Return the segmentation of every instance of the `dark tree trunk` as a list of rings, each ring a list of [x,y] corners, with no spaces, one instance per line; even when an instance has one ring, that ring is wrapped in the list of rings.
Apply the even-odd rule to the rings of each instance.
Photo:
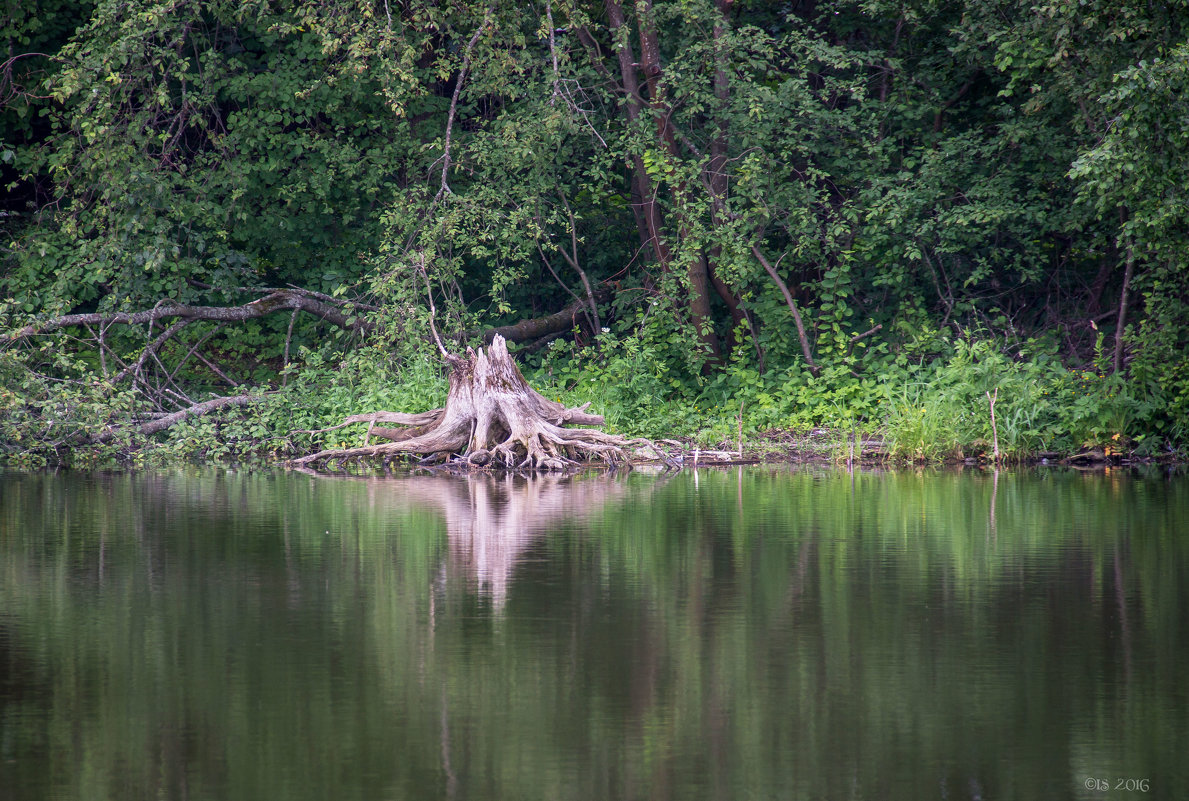
[[[629,126],[633,126],[639,118],[642,102],[634,52],[631,45],[630,29],[626,27],[623,9],[618,0],[605,0],[610,29],[620,69],[621,88],[625,96],[624,113]],[[631,179],[633,203],[637,203],[638,217],[644,223],[641,228],[642,244],[650,248],[662,270],[667,269],[670,259],[668,250],[661,237],[662,217],[651,181],[640,156],[633,154]]]
[[[669,105],[660,58],[660,48],[654,20],[651,0],[640,0],[637,4],[637,22],[641,44],[641,62],[649,94],[649,99],[657,130],[657,139],[664,152],[675,161],[680,158],[675,132],[670,121],[672,110]],[[711,316],[709,271],[705,254],[699,253],[689,259],[686,269],[689,317],[696,336],[713,362],[721,359],[721,350]],[[685,237],[689,226],[681,211],[681,204],[688,200],[689,187],[682,181],[675,186],[677,223],[680,236]]]
[[[714,25],[712,34],[716,45],[715,59],[716,63],[713,87],[715,97],[719,107],[719,118],[715,121],[716,129],[715,135],[710,144],[710,157],[705,172],[705,183],[711,195],[711,225],[717,226],[726,222],[723,212],[727,196],[728,184],[726,170],[729,130],[725,115],[730,98],[730,84],[727,70],[728,60],[723,43],[727,28],[732,0],[716,0],[716,7],[720,16]],[[736,332],[744,319],[738,296],[730,286],[718,276],[716,269],[721,253],[721,247],[717,245],[710,249],[708,269],[710,281],[730,312],[732,324],[727,343],[727,351],[734,351]]]

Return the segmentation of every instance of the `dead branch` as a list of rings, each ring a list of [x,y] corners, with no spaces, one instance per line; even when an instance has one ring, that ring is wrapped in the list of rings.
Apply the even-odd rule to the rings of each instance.
[[[492,342],[497,335],[511,342],[526,342],[554,334],[566,332],[575,326],[579,318],[589,312],[590,306],[587,298],[578,298],[556,313],[542,317],[523,320],[513,324],[490,328],[483,332],[483,340],[488,343]],[[594,291],[593,301],[606,297],[606,292]]]
[[[111,379],[113,384],[122,380],[131,374],[135,380],[139,378],[146,362],[157,349],[192,321],[184,319],[173,324],[151,342],[146,345],[141,354],[135,362],[126,366]]]
[[[151,420],[137,426],[139,433],[147,436],[166,429],[188,418],[203,416],[218,409],[229,406],[244,406],[264,400],[266,396],[245,394],[241,395],[221,397],[194,404],[176,412],[162,416],[156,416]],[[119,429],[110,429],[93,438],[96,443],[109,442],[119,433]]]
[[[114,324],[137,325],[164,319],[178,318],[189,321],[206,320],[225,322],[236,322],[263,317],[282,310],[302,310],[345,330],[354,331],[367,330],[372,326],[362,318],[347,315],[340,308],[293,290],[281,289],[259,299],[240,306],[222,307],[194,306],[165,302],[146,310],[131,312],[69,314],[30,324],[10,334],[7,340],[14,341],[72,326],[94,325],[109,326]]]
[[[591,284],[585,271],[580,265],[578,250],[578,241],[575,216],[566,199],[563,192],[560,196],[567,213],[570,225],[571,243],[571,251],[568,255],[563,248],[561,251],[562,255],[567,262],[578,274],[585,290],[590,304],[590,312],[593,317],[593,322],[596,335],[601,328],[601,322],[598,314],[597,305]]]
[[[1120,295],[1112,364],[1112,372],[1118,375],[1122,370],[1126,320],[1127,316],[1129,288],[1133,276],[1135,260],[1134,247],[1130,242],[1126,250],[1125,270]]]
[[[867,331],[855,334],[849,341],[847,349],[848,356],[852,352],[854,347],[858,342],[879,332],[883,328],[882,324],[877,324]]]
[[[807,333],[798,309],[786,283],[782,279],[757,245],[752,245],[751,251],[764,268],[781,292],[794,319],[804,357],[811,372],[814,376],[818,376],[819,370],[813,358]]]
[[[448,173],[452,162],[451,147],[453,127],[462,86],[469,68],[473,51],[479,39],[489,23],[494,7],[488,6],[483,20],[477,28],[466,46],[464,56],[455,85],[448,113],[444,139],[440,187],[435,198],[435,202],[451,191],[448,185]]]
[[[555,31],[550,0],[546,0],[545,6],[549,36],[549,48],[552,62],[553,82],[553,93],[549,104],[553,106],[560,95],[559,80],[560,75],[558,58],[556,50]]]

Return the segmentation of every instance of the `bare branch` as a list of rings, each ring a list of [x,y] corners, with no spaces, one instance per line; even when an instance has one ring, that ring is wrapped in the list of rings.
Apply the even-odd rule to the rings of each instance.
[[[111,379],[113,384],[120,381],[131,373],[138,376],[148,358],[157,351],[157,349],[192,321],[188,319],[182,319],[172,325],[145,347],[137,361],[125,367]]]
[[[189,359],[212,337],[224,327],[222,323],[209,331],[200,339],[192,345],[186,354],[177,364],[169,374],[168,378],[171,380],[178,374]]]
[[[878,324],[866,331],[852,336],[848,344],[847,353],[849,354],[857,343],[862,340],[879,332],[883,328],[882,324]]]
[[[139,432],[143,435],[150,435],[170,427],[190,417],[199,417],[226,406],[244,406],[264,400],[266,396],[245,394],[234,396],[220,397],[192,405],[177,412],[156,418],[139,426]],[[118,431],[110,430],[96,437],[95,442],[107,442],[114,438]]]
[[[275,291],[265,297],[240,306],[226,307],[189,306],[166,301],[150,309],[136,312],[70,314],[30,324],[8,335],[7,340],[14,341],[71,326],[124,324],[137,325],[169,318],[180,318],[188,321],[203,320],[234,322],[257,318],[282,310],[299,310],[307,312],[343,329],[354,331],[367,330],[371,326],[360,318],[348,316],[340,309],[302,293],[284,289]]]
[[[214,373],[228,383],[233,388],[238,387],[239,383],[227,376],[225,372],[205,357],[200,353],[195,353],[195,356]]]
[[[559,284],[570,296],[576,300],[581,300],[560,277],[553,267],[544,250],[541,246],[540,242],[536,242],[537,246],[538,252],[546,268]],[[566,255],[563,252],[563,257]]]
[[[561,199],[567,213],[570,225],[571,243],[571,252],[568,256],[563,249],[562,252],[563,257],[578,274],[586,291],[595,330],[596,336],[602,328],[593,291],[585,270],[581,267],[578,252],[578,242],[575,216],[564,195],[560,194]]]
[[[470,65],[472,53],[479,39],[489,23],[493,10],[493,6],[488,6],[483,20],[467,44],[464,56],[455,85],[448,114],[444,140],[440,186],[434,202],[451,191],[448,185],[448,172],[452,162],[451,151],[452,131],[462,86]]]
[[[297,316],[296,308],[291,315],[287,330],[286,338],[283,351],[282,370],[282,386],[287,386],[289,362],[290,348],[293,330]]]
[[[498,335],[512,342],[525,342],[553,334],[567,331],[574,326],[578,317],[588,309],[588,300],[580,297],[558,312],[544,317],[523,320],[513,324],[487,329],[483,334],[484,342],[491,342]]]
[[[1133,245],[1129,242],[1126,251],[1125,269],[1119,304],[1112,365],[1114,375],[1122,372],[1126,321],[1128,308],[1129,290],[1134,271],[1135,258]]]
[[[819,374],[819,369],[813,359],[808,337],[802,318],[787,285],[759,248],[758,245],[752,245],[751,251],[778,287],[782,294],[794,318],[804,356],[811,372],[815,376]]]
[[[549,37],[549,48],[552,60],[553,78],[553,93],[550,101],[550,105],[554,105],[561,93],[559,86],[559,66],[556,48],[554,23],[551,8],[551,3],[547,0],[545,6]]]
[[[435,342],[443,358],[449,360],[451,355],[444,346],[436,329],[435,319],[436,317],[436,309],[432,295],[432,291],[427,274],[425,262],[424,253],[420,252],[420,273],[425,283],[430,311],[429,326]]]

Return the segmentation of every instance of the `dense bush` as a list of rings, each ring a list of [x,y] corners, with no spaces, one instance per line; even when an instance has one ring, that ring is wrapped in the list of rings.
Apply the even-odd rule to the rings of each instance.
[[[0,330],[0,452],[25,460],[79,460],[125,454],[216,457],[283,456],[358,435],[344,430],[299,435],[373,408],[413,411],[439,404],[444,386],[430,324],[458,351],[479,344],[485,329],[586,305],[571,324],[523,344],[525,373],[547,395],[595,405],[615,431],[720,444],[777,430],[839,429],[882,438],[894,459],[922,460],[1061,452],[1184,453],[1189,441],[1189,249],[1185,249],[1189,87],[1186,3],[899,3],[851,0],[784,6],[755,2],[400,3],[59,0],[0,12],[8,58],[0,66]],[[177,303],[242,308],[276,288],[297,287],[324,310],[178,325],[173,318],[125,326],[118,315]],[[230,392],[261,397],[142,441],[131,424]],[[88,313],[87,324],[56,325],[56,316]]]

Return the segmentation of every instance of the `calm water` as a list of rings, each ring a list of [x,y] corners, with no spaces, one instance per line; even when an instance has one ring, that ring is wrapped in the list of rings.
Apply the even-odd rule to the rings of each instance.
[[[0,799],[286,799],[873,799],[1189,799],[1189,479],[1158,473],[847,473],[759,470],[572,479],[315,478],[300,474],[196,470],[151,474],[0,474]]]

